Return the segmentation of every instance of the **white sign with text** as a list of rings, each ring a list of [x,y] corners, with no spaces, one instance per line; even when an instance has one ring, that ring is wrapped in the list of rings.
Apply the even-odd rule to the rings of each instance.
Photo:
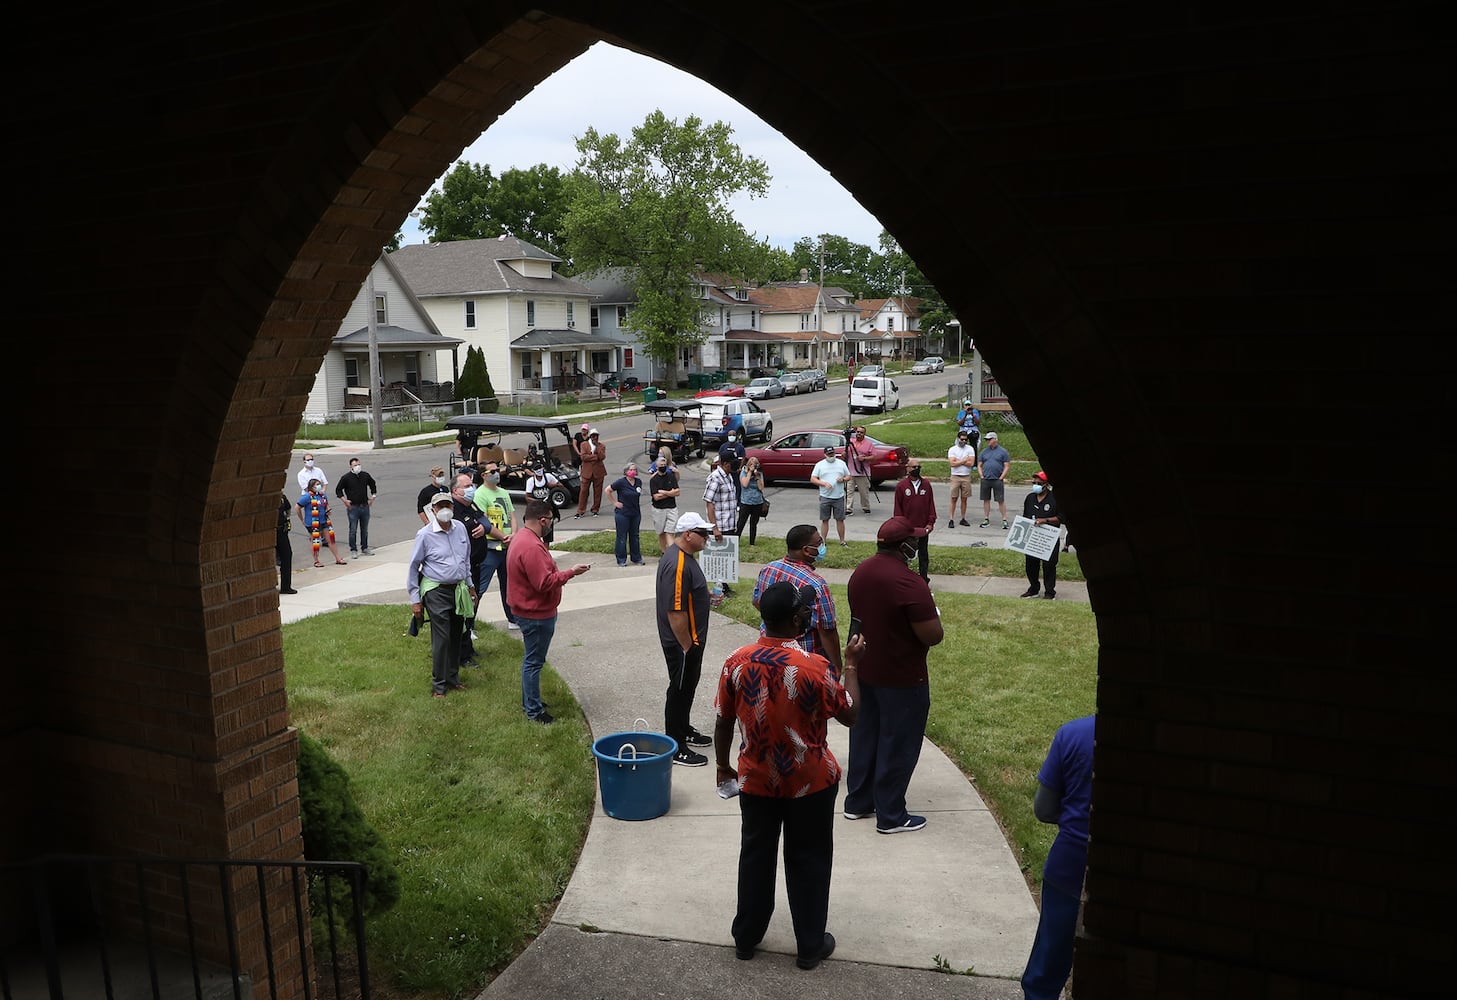
[[[699,557],[700,564],[706,578],[710,582],[737,584],[739,577],[739,537],[725,535],[721,541],[715,541],[711,536]]]
[[[1017,515],[1008,531],[1004,547],[1045,561],[1049,559],[1060,543],[1061,528],[1053,525],[1036,525],[1032,519]]]

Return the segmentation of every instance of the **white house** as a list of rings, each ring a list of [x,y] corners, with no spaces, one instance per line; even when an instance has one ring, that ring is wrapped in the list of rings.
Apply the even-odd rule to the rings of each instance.
[[[345,316],[317,374],[304,413],[305,421],[321,422],[340,417],[350,410],[369,410],[370,400],[369,312],[373,309],[377,326],[376,336],[380,365],[380,380],[386,405],[407,401],[405,392],[428,401],[452,398],[452,384],[464,358],[456,353],[463,341],[442,336],[402,275],[386,256],[372,266],[373,300],[369,295],[370,281],[363,285]]]
[[[918,347],[925,348],[919,327],[921,298],[906,296],[894,297],[858,300],[853,304],[859,310],[859,320],[854,341],[856,354],[863,356],[867,354],[884,358],[898,357],[900,352],[913,357]]]

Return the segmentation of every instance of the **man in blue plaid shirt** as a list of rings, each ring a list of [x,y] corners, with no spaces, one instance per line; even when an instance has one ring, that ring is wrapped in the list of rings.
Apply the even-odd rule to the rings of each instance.
[[[752,596],[753,605],[757,608],[762,594],[772,583],[789,580],[797,589],[804,584],[812,587],[815,597],[811,615],[804,632],[798,637],[799,645],[808,652],[822,656],[829,662],[838,678],[842,664],[842,650],[837,628],[834,600],[826,582],[813,568],[823,541],[821,530],[810,524],[800,524],[790,529],[786,536],[786,555],[782,558],[766,564],[759,573]],[[761,635],[765,626],[761,620]]]
[[[714,539],[720,542],[724,534],[735,535],[738,518],[738,478],[737,473],[738,463],[736,459],[721,458],[715,464],[707,479],[703,496],[706,508],[706,520],[714,525]]]

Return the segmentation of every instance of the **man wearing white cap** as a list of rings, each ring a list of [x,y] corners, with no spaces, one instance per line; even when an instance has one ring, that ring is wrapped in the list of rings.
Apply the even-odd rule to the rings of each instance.
[[[705,547],[714,525],[695,512],[691,511],[679,515],[676,527],[678,534],[660,559],[656,579],[656,620],[669,678],[665,702],[665,732],[679,744],[673,760],[675,764],[693,767],[707,766],[707,757],[692,747],[710,745],[713,740],[690,725],[690,714],[700,677],[709,620],[709,590],[705,574],[695,558]]]
[[[461,633],[466,621],[474,614],[475,590],[471,580],[471,547],[466,528],[454,520],[454,502],[451,493],[442,491],[434,495],[429,505],[432,520],[417,531],[407,573],[407,589],[415,618],[428,609],[431,626],[432,663],[432,695],[443,699],[448,692],[466,689],[459,679],[459,660]]]
[[[586,514],[589,494],[592,500],[591,512],[594,516],[599,514],[605,482],[605,445],[601,443],[599,429],[590,427],[586,439],[578,450],[581,461],[581,483],[579,495],[579,505],[575,517],[580,518]]]

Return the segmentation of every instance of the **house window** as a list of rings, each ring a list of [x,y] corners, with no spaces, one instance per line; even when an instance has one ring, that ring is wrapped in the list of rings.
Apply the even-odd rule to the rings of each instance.
[[[633,352],[633,348],[624,348],[624,368],[630,368],[634,367]]]
[[[810,322],[811,318],[809,314],[801,314],[801,331],[810,330]]]
[[[593,351],[590,356],[590,361],[593,374],[602,374],[610,371],[610,352],[600,351]]]
[[[627,316],[628,310],[626,306],[616,306],[617,323],[618,329],[626,329],[628,323]]]
[[[476,329],[476,305],[474,300],[466,300],[464,303],[464,327],[467,329]]]
[[[895,318],[892,316],[886,318],[887,330],[888,333],[894,333],[895,327]]]
[[[566,304],[566,316],[568,328],[574,328],[575,324],[574,303],[569,300]]]
[[[387,315],[387,302],[385,294],[380,293],[375,295],[375,317],[377,326],[384,326],[388,324]]]
[[[359,387],[361,383],[359,373],[359,360],[356,358],[346,358],[345,364],[346,384],[349,387]]]
[[[534,300],[527,300],[526,305],[526,324],[528,328],[534,328],[536,324],[536,305]]]
[[[418,360],[418,353],[408,353],[404,355],[405,373],[405,380],[408,386],[419,386]]]
[[[590,309],[590,325],[592,329],[596,329],[600,327],[600,312],[598,307],[592,306]]]
[[[528,379],[532,378],[532,354],[528,352],[521,352],[521,379]]]

